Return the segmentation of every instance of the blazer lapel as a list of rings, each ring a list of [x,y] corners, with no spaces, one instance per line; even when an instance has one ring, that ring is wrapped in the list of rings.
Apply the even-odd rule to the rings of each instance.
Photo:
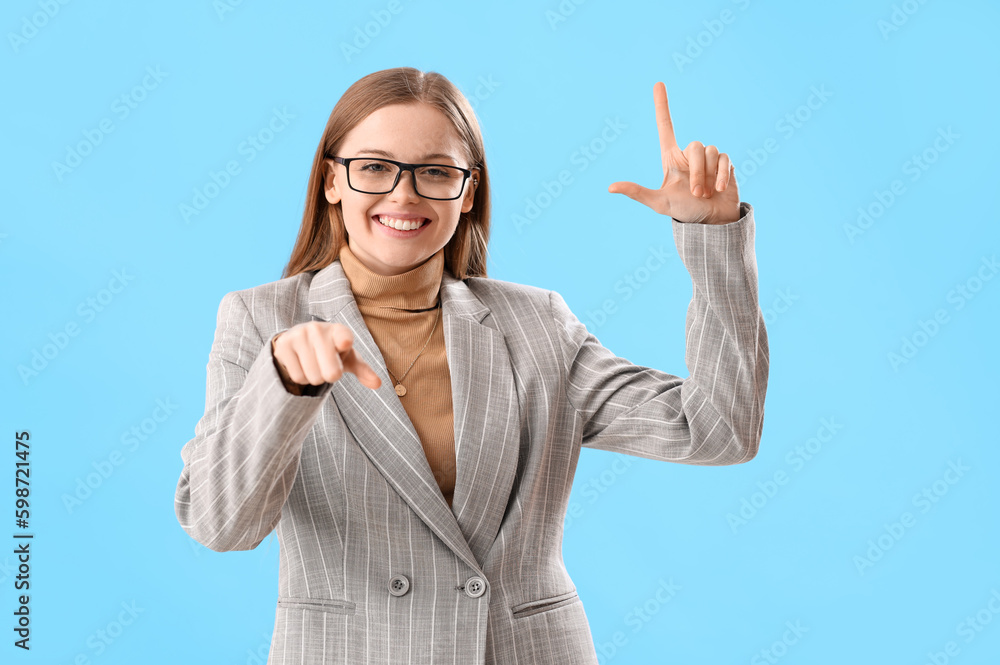
[[[520,418],[516,388],[503,334],[482,322],[491,310],[472,293],[464,282],[444,271],[441,284],[442,318],[452,390],[457,469],[453,508],[449,508],[436,482],[414,428],[393,387],[380,352],[364,322],[339,259],[314,274],[309,293],[310,315],[315,319],[344,324],[354,332],[354,348],[382,379],[382,385],[376,391],[361,385],[352,373],[333,384],[330,394],[356,441],[391,485],[440,539],[474,568],[480,569],[497,535],[508,501],[518,461],[520,433]]]
[[[452,388],[457,470],[453,507],[460,528],[481,566],[495,540],[508,503],[518,461],[520,442],[520,410],[513,372],[504,335],[494,327],[489,307],[477,298],[464,282],[444,271],[442,278],[442,299],[445,341]]]

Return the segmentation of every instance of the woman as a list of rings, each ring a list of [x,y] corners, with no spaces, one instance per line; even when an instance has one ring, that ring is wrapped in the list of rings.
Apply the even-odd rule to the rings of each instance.
[[[632,364],[601,346],[554,291],[486,278],[490,182],[480,130],[468,100],[442,75],[401,67],[369,74],[348,88],[333,110],[313,162],[303,223],[283,279],[224,296],[208,364],[206,411],[181,453],[184,464],[174,501],[179,522],[193,538],[215,551],[253,549],[275,528],[281,554],[276,619],[268,663],[597,664],[584,607],[562,562],[562,527],[581,446],[688,464],[731,465],[753,459],[761,436],[768,361],[767,336],[758,303],[752,207],[741,202],[728,156],[694,141],[683,151],[676,145],[663,84],[654,87],[665,179],[658,191],[622,182],[609,187],[671,217],[675,241],[695,286],[686,321],[688,379]]]

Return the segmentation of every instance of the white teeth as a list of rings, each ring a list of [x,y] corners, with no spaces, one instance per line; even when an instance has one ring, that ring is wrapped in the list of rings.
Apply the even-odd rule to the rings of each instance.
[[[381,224],[399,230],[412,230],[418,228],[423,224],[423,220],[403,220],[379,215],[377,218]]]

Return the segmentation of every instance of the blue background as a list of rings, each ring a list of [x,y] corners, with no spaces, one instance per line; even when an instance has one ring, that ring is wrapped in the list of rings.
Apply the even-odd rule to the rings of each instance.
[[[31,432],[31,653],[13,647],[14,539],[0,549],[1,660],[45,662],[244,664],[267,652],[277,592],[278,545],[273,534],[253,552],[214,553],[193,541],[177,524],[172,503],[184,446],[204,410],[205,368],[222,295],[280,278],[300,223],[311,161],[329,113],[347,86],[371,71],[403,65],[444,73],[473,100],[484,129],[494,200],[489,276],[557,290],[606,347],[634,362],[684,376],[684,318],[692,286],[674,245],[669,219],[606,187],[621,179],[657,188],[662,178],[652,94],[655,81],[666,83],[678,142],[715,144],[737,163],[741,198],[755,207],[760,293],[772,350],[761,453],[749,464],[719,468],[693,467],[583,450],[563,541],[565,560],[585,605],[602,663],[929,662],[994,663],[1000,651],[996,336],[1000,290],[996,205],[997,7],[989,2],[582,2],[433,3],[387,2],[97,3],[11,0],[2,11],[4,217],[0,223],[0,268],[3,280],[3,516],[14,534],[14,431]],[[242,170],[189,222],[179,212],[232,159]],[[276,108],[294,116],[251,161],[239,145],[267,126]],[[526,225],[515,221],[564,168],[574,179]],[[57,169],[72,146],[96,143],[71,171]],[[609,119],[626,126],[610,143],[597,141]],[[22,372],[47,346],[50,357],[36,374]],[[654,250],[669,257],[653,271],[642,272]],[[157,400],[172,406],[168,419],[153,421]],[[121,626],[124,602],[139,616]],[[104,296],[100,312],[85,303]],[[597,315],[607,299],[615,312]]]

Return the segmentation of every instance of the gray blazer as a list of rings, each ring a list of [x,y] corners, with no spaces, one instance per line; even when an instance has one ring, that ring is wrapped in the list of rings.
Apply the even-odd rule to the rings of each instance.
[[[761,436],[768,369],[768,340],[758,300],[752,207],[741,202],[742,219],[722,226],[671,222],[678,252],[694,283],[686,321],[687,380],[632,363],[602,346],[554,291],[487,278],[455,279],[445,270],[441,286],[442,316],[453,398],[457,471],[453,508],[443,498],[414,429],[394,389],[379,350],[366,327],[339,260],[322,269],[224,295],[208,363],[205,413],[181,452],[183,465],[174,505],[180,525],[194,539],[215,551],[252,550],[275,528],[280,546],[279,588],[268,665],[414,663],[439,665],[598,664],[586,614],[562,559],[563,524],[581,446],[671,462],[705,465],[739,464],[755,457]],[[282,385],[269,348],[274,334],[313,318],[351,327],[358,353],[383,379],[378,391],[362,386],[352,373],[308,396],[291,395]]]

